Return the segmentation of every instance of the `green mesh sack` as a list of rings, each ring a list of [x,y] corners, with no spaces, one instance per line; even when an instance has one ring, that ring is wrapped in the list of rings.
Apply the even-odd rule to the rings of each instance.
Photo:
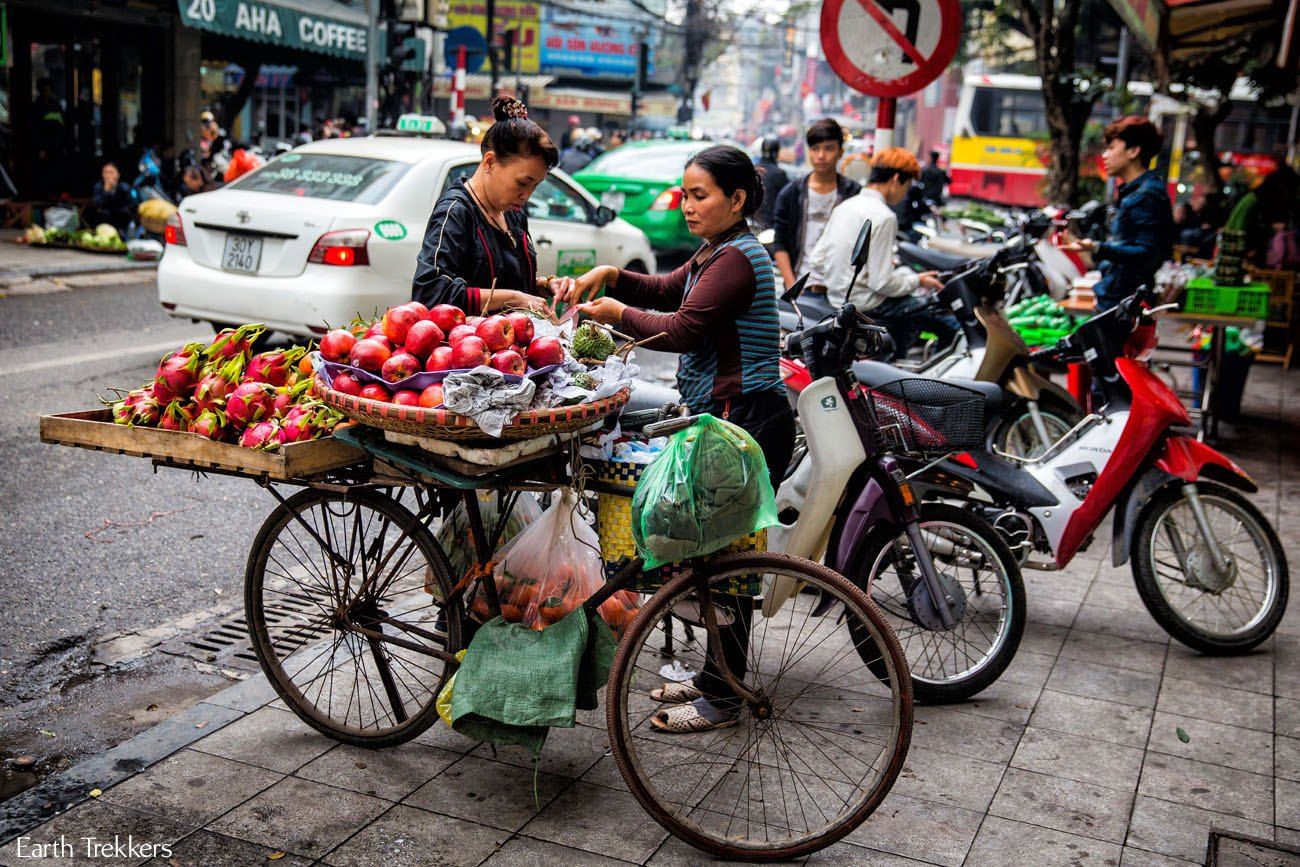
[[[643,473],[637,485],[632,503],[632,533],[646,569],[715,552],[740,538],[777,523],[775,499],[763,453],[756,441],[742,428],[704,413],[696,424],[673,435],[667,446]]]

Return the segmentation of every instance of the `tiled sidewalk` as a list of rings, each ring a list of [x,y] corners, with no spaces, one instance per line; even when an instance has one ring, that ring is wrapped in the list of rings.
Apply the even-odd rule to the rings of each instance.
[[[1030,622],[1018,656],[1003,678],[976,700],[954,707],[919,707],[908,766],[884,804],[849,840],[815,856],[807,863],[831,865],[1091,865],[1157,867],[1202,863],[1211,826],[1300,846],[1300,617],[1288,615],[1276,637],[1248,657],[1201,657],[1170,641],[1140,604],[1128,568],[1111,568],[1108,547],[1102,540],[1061,574],[1026,572]],[[533,775],[526,755],[474,746],[439,724],[413,743],[383,753],[354,749],[318,736],[251,683],[233,701],[218,696],[192,710],[181,727],[235,720],[30,832],[25,845],[92,836],[170,845],[167,857],[92,861],[18,859],[15,840],[0,848],[0,864],[320,865],[529,865],[702,864],[708,859],[662,832],[628,794],[606,749],[601,715],[588,715],[589,726],[552,733],[537,782],[541,811],[533,809]],[[1300,505],[1300,377],[1261,367],[1254,372],[1245,411],[1258,422],[1226,427],[1222,447],[1265,486],[1256,501],[1282,533],[1291,564],[1300,563],[1300,537],[1292,521]]]

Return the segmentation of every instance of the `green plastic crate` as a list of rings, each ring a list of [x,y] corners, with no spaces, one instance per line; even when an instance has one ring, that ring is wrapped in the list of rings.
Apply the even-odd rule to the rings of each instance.
[[[1183,299],[1183,311],[1187,313],[1199,313],[1213,315],[1225,315],[1264,319],[1268,316],[1270,291],[1269,285],[1262,283],[1252,283],[1241,286],[1224,286],[1216,284],[1209,278],[1197,278],[1188,282]]]

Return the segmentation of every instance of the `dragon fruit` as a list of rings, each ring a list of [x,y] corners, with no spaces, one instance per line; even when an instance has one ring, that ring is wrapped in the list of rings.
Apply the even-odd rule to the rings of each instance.
[[[278,387],[286,385],[298,361],[306,353],[306,347],[296,346],[286,350],[275,350],[261,353],[252,357],[249,362],[244,377],[244,382],[264,382]]]
[[[275,389],[266,383],[250,383],[246,382],[238,386],[231,392],[226,401],[225,410],[229,423],[238,428],[243,428],[270,415],[275,397]]]
[[[190,343],[164,356],[157,369],[153,385],[153,393],[162,403],[169,403],[178,398],[188,398],[194,388],[203,360],[202,352],[205,346],[201,343]]]
[[[124,423],[129,427],[139,426],[146,427],[153,427],[157,426],[161,418],[163,410],[163,404],[150,393],[135,401],[130,415]]]
[[[218,358],[227,359],[239,356],[249,356],[251,349],[252,343],[266,331],[266,326],[261,324],[247,324],[233,329],[228,328],[218,333],[212,342],[207,348],[203,350],[205,357],[212,359]]]
[[[146,387],[128,392],[117,400],[106,400],[101,397],[101,402],[111,408],[113,420],[117,424],[129,426],[133,424],[133,420],[137,411],[144,402],[153,399],[152,387]],[[119,389],[118,394],[123,394]]]
[[[228,438],[230,429],[225,414],[216,408],[209,408],[201,411],[188,428],[189,432],[217,442]]]
[[[162,413],[157,425],[160,430],[187,431],[195,416],[193,403],[176,399],[168,403]]]
[[[282,386],[275,389],[275,395],[270,414],[277,419],[283,419],[302,399],[311,386],[311,380],[303,380],[291,386]]]
[[[209,362],[194,389],[194,399],[200,411],[210,408],[222,409],[231,392],[240,384],[246,362],[241,355],[221,363]]]
[[[292,408],[284,419],[283,426],[286,442],[300,442],[313,439],[330,432],[343,416],[318,401],[311,401]]]
[[[246,448],[268,451],[273,451],[286,441],[285,432],[278,422],[271,420],[254,423],[249,426],[240,437],[239,444]]]

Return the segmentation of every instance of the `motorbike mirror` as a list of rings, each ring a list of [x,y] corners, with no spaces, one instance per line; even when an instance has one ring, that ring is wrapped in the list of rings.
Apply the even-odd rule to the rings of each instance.
[[[808,281],[808,274],[803,274],[780,298],[787,303],[793,304],[802,293]]]
[[[853,279],[849,287],[846,287],[846,292],[851,291],[852,286],[856,285],[856,281],[867,263],[870,252],[870,241],[872,229],[872,224],[870,220],[865,220],[861,229],[854,248],[851,260],[854,268]]]

